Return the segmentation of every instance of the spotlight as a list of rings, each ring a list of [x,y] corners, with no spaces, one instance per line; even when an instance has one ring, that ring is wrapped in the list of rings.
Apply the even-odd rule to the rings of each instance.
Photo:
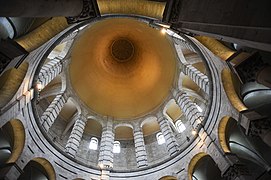
[[[166,34],[167,30],[164,28],[162,28],[161,31],[162,34]]]
[[[193,134],[191,135],[195,135],[193,136],[197,135],[197,132],[194,128],[191,133]]]
[[[99,166],[102,170],[104,167],[105,166],[101,163],[100,162]]]
[[[39,81],[36,83],[36,87],[38,91],[41,91],[42,89],[42,85],[40,81]]]
[[[199,118],[195,121],[197,121],[197,124],[201,124],[202,120],[201,122],[201,118]]]

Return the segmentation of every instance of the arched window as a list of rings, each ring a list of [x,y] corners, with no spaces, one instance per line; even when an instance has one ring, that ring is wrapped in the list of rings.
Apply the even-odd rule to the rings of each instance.
[[[165,139],[162,133],[160,132],[156,134],[157,141],[159,145],[164,144],[165,143]]]
[[[114,141],[113,149],[113,153],[120,153],[120,142],[118,141]]]
[[[183,124],[181,120],[178,120],[175,124],[177,129],[179,133],[183,132],[186,128],[184,124]]]
[[[89,148],[89,149],[93,150],[97,150],[98,146],[98,139],[96,137],[92,137],[90,141]]]
[[[195,105],[200,113],[201,112],[203,111],[201,107],[195,103]]]

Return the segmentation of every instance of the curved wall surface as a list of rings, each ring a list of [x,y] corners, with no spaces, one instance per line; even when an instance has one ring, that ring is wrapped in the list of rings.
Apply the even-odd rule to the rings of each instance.
[[[134,168],[131,170],[119,170],[112,168],[106,169],[102,168],[97,165],[87,165],[78,160],[71,157],[66,154],[54,144],[51,139],[47,137],[45,132],[41,127],[37,118],[36,104],[37,96],[34,83],[37,75],[36,70],[40,68],[40,64],[42,64],[43,58],[48,56],[50,51],[63,39],[68,38],[71,30],[78,27],[70,27],[65,30],[39,48],[29,54],[26,60],[29,64],[28,70],[24,79],[18,91],[4,110],[1,111],[1,115],[0,128],[7,122],[12,119],[19,119],[23,123],[25,130],[25,143],[23,151],[16,163],[19,169],[23,169],[30,160],[38,157],[43,158],[50,162],[55,172],[56,179],[74,179],[78,178],[87,179],[101,179],[105,175],[111,179],[158,179],[167,176],[173,176],[179,179],[188,179],[188,170],[191,159],[197,154],[203,152],[211,156],[223,174],[230,165],[230,162],[225,158],[225,154],[221,148],[218,136],[218,125],[223,116],[230,116],[238,120],[238,114],[231,105],[223,89],[221,81],[221,70],[226,67],[226,64],[213,54],[195,39],[181,34],[181,44],[191,50],[199,54],[209,68],[209,78],[211,79],[209,87],[209,92],[210,100],[207,105],[210,108],[204,113],[205,118],[202,123],[196,126],[198,132],[196,136],[191,138],[186,147],[174,155],[164,159],[164,160],[142,168]],[[14,168],[6,175],[11,179],[16,179],[20,174],[18,170]]]

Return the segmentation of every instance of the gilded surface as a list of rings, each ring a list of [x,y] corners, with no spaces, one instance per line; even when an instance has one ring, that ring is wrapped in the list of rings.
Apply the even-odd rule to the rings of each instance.
[[[219,125],[218,132],[219,141],[222,148],[225,153],[229,153],[230,151],[230,149],[227,143],[226,138],[226,132],[227,124],[229,120],[230,117],[228,116],[226,116],[222,118]]]
[[[188,166],[188,176],[189,180],[192,180],[192,175],[194,171],[196,165],[199,160],[205,156],[207,156],[207,154],[203,152],[196,154],[191,160]]]
[[[240,99],[236,92],[234,88],[234,84],[232,75],[230,70],[226,68],[225,67],[222,71],[222,80],[223,86],[225,90],[226,94],[230,101],[233,107],[239,111],[240,112],[247,109],[247,108]]]
[[[146,16],[155,18],[160,19],[162,19],[165,6],[166,3],[143,0],[109,0],[111,1],[105,0],[97,0],[101,15],[102,14],[132,14]]]
[[[63,30],[68,27],[68,25],[65,17],[55,17],[50,20],[49,20],[40,26],[24,36],[20,38],[15,40],[18,44],[22,46],[26,51],[30,52],[34,50],[42,45],[46,42],[48,41],[56,35]]]
[[[70,77],[72,86],[76,93],[85,103],[91,109],[100,114],[120,118],[132,118],[137,117],[149,112],[160,105],[168,95],[171,88],[176,77],[176,53],[171,42],[166,35],[142,22],[128,18],[113,18],[100,21],[95,24],[85,31],[76,41],[72,49],[71,57],[70,72]],[[113,57],[111,51],[112,43],[118,39],[127,39],[134,45],[134,52],[132,56],[128,61],[120,62]],[[126,48],[121,48],[124,52]]]
[[[228,48],[218,41],[216,39],[204,36],[196,36],[195,38],[207,48],[223,60],[226,60],[235,53],[235,52]]]
[[[12,129],[14,133],[13,139],[14,143],[12,149],[12,153],[10,157],[6,163],[15,163],[20,156],[23,150],[25,142],[25,131],[23,125],[20,121],[21,120],[14,119],[8,122],[11,124]]]

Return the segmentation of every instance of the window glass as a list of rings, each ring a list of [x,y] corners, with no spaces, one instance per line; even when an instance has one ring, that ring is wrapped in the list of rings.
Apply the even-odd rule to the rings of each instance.
[[[156,134],[157,141],[159,145],[164,144],[165,143],[165,139],[162,133],[160,132]]]
[[[176,127],[179,133],[183,132],[186,128],[184,124],[183,124],[181,120],[178,120],[175,125],[176,125]]]
[[[89,149],[93,150],[97,150],[98,146],[98,139],[94,137],[92,137],[89,145]]]
[[[118,141],[114,141],[113,149],[113,153],[120,153],[120,142]]]

